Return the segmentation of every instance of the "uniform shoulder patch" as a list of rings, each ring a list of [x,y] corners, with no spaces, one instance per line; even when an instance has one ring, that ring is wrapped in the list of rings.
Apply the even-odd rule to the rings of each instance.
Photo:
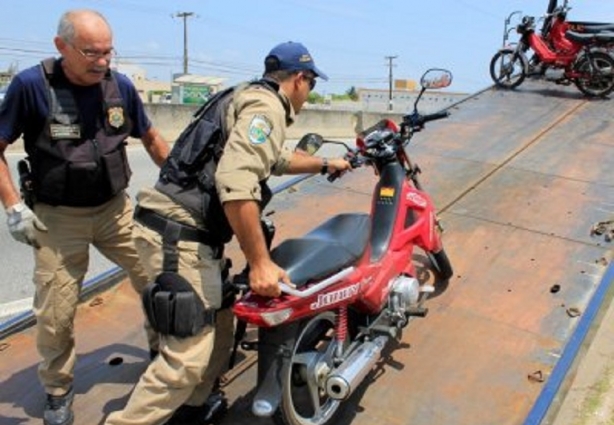
[[[249,139],[252,144],[261,144],[265,142],[272,131],[273,127],[271,123],[267,117],[262,115],[255,115],[252,119],[250,123],[249,130]]]

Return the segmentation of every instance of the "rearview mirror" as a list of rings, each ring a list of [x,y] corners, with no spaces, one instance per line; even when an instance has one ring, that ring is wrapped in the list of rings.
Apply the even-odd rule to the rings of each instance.
[[[421,78],[420,82],[421,86],[425,89],[438,89],[447,87],[451,85],[452,81],[452,74],[450,71],[443,69],[438,69],[434,68],[425,72]]]
[[[312,155],[319,150],[323,143],[323,139],[320,135],[313,133],[308,133],[301,138],[295,147],[295,151],[301,151],[308,154],[308,155]]]

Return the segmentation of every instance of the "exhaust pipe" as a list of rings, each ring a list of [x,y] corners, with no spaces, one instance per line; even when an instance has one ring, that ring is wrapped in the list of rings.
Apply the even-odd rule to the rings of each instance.
[[[329,397],[338,400],[344,400],[348,398],[360,384],[373,367],[381,357],[381,353],[387,342],[390,337],[384,336],[380,336],[375,339],[364,343],[353,352],[326,380],[326,391]]]

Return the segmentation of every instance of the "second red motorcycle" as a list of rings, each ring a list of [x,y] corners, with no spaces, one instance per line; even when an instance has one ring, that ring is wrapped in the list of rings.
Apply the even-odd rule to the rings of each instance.
[[[503,88],[511,89],[520,86],[529,74],[539,74],[549,81],[565,85],[574,84],[584,94],[590,97],[599,97],[606,96],[614,90],[614,59],[607,49],[614,43],[614,33],[609,32],[591,33],[580,33],[572,31],[566,19],[568,8],[566,3],[561,7],[555,7],[547,16],[541,33],[537,33],[535,18],[531,16],[524,16],[515,30],[520,34],[520,40],[514,45],[509,43],[495,54],[490,63],[490,75],[496,85]],[[530,61],[526,53],[533,50],[533,56]],[[506,27],[506,40],[508,32]]]

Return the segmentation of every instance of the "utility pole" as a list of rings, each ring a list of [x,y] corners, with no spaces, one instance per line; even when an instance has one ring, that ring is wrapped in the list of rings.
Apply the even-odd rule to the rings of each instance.
[[[187,23],[187,18],[192,16],[195,14],[192,12],[178,12],[175,16],[179,18],[183,18],[183,36],[184,40],[183,41],[184,45],[183,62],[183,73],[188,75],[188,46]]]
[[[393,109],[392,92],[393,94],[393,75],[392,71],[393,65],[392,61],[398,57],[399,56],[388,56],[384,57],[388,60],[389,74],[389,111],[392,111]]]

